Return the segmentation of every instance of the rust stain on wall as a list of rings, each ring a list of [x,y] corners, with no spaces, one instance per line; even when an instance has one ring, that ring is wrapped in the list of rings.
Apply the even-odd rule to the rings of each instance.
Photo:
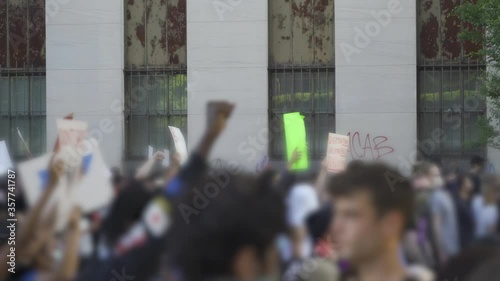
[[[185,65],[186,61],[186,0],[173,0],[169,2],[167,10],[168,12],[167,37],[169,60],[170,64],[176,65],[180,63]]]
[[[16,67],[20,68],[27,65],[27,17],[28,13],[27,0],[9,0],[9,14],[8,18],[9,30],[9,45],[10,67]]]
[[[436,57],[438,55],[439,51],[438,38],[439,40],[439,24],[437,18],[432,14],[430,17],[422,26],[420,34],[420,43],[421,51],[425,58],[431,59]]]
[[[309,65],[322,64],[333,64],[334,60],[334,43],[331,39],[334,35],[333,16],[334,18],[334,7],[333,0],[275,0],[270,2],[270,58],[272,63],[281,64]]]
[[[186,0],[129,0],[128,3],[126,17],[127,18],[126,27],[127,65],[136,66],[146,66],[177,65],[186,63]]]
[[[28,28],[29,38],[29,48],[28,52],[29,64],[34,67],[41,67],[45,66],[46,62],[45,37],[45,1],[41,0],[36,0],[34,5],[31,6],[29,12],[29,24]]]
[[[296,0],[292,2],[292,7],[293,15],[296,17],[300,17],[305,18],[310,17],[312,16],[310,6],[312,4],[312,0],[298,1]]]
[[[419,22],[420,50],[419,59],[420,63],[424,63],[441,62],[441,60],[448,63],[457,63],[466,58],[465,55],[480,49],[480,46],[469,42],[461,42],[458,37],[463,28],[470,28],[471,25],[463,24],[458,17],[453,14],[454,9],[461,4],[461,0],[419,0]]]
[[[444,22],[444,45],[444,53],[443,55],[447,58],[452,60],[458,58],[461,53],[461,44],[458,39],[458,35],[460,31],[460,21],[457,16],[455,16],[452,14],[455,7],[456,7],[461,3],[457,0],[442,0],[442,15]]]
[[[7,65],[7,22],[4,20],[0,20],[0,68],[6,67]],[[7,16],[7,5],[6,1],[0,1],[0,19],[5,19]]]
[[[148,0],[147,5],[146,14],[147,24],[146,22],[147,44],[146,48],[147,52],[147,65],[164,65],[168,64],[168,58],[166,50],[161,45],[161,39],[165,34],[166,18],[167,10],[167,6],[165,2],[161,0]]]
[[[136,37],[144,48],[145,44],[145,28],[143,24],[140,24],[136,26],[135,31]]]
[[[145,0],[130,0],[127,2],[126,13],[130,15],[130,16],[125,23],[126,37],[126,64],[130,66],[138,66],[145,65],[145,31],[144,27],[145,21]]]

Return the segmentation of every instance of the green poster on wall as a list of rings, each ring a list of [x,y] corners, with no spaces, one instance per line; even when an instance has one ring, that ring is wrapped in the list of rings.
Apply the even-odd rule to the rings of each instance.
[[[307,152],[306,133],[305,128],[304,117],[298,111],[293,113],[288,113],[283,115],[285,134],[287,155],[288,162],[291,158],[294,150],[296,149],[301,152],[302,156],[299,161],[298,161],[292,166],[292,170],[304,170],[308,168],[308,157]]]

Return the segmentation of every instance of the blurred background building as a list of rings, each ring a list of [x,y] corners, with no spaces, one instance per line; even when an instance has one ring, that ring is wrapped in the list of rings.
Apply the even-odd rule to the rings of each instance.
[[[479,142],[477,119],[486,114],[486,101],[477,95],[477,77],[485,65],[484,59],[468,56],[480,47],[458,41],[458,33],[467,26],[451,13],[462,0],[122,0],[5,0],[0,2],[0,139],[5,139],[16,160],[27,156],[17,132],[18,127],[35,156],[51,149],[56,136],[55,120],[71,112],[75,112],[75,118],[89,122],[89,134],[99,140],[105,157],[110,165],[132,164],[145,158],[148,144],[157,149],[174,149],[168,126],[181,127],[191,148],[202,132],[206,121],[204,116],[206,100],[224,99],[236,102],[237,108],[228,128],[215,150],[213,158],[235,161],[252,170],[263,154],[269,154],[278,164],[284,157],[284,138],[280,119],[283,113],[298,111],[305,115],[310,157],[317,162],[325,155],[328,131],[351,136],[350,157],[356,159],[383,159],[406,169],[418,153],[448,159],[468,159],[471,154],[485,155],[493,164],[500,163],[500,155]]]

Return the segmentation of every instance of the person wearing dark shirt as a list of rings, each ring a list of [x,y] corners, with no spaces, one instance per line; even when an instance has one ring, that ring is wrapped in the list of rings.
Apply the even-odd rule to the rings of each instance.
[[[225,127],[235,105],[225,102],[208,102],[207,107],[207,128],[198,145],[190,156],[186,164],[171,181],[167,183],[164,189],[150,194],[146,182],[140,180],[132,182],[131,190],[124,194],[113,203],[110,214],[105,223],[108,227],[103,230],[96,256],[92,262],[82,270],[77,280],[86,281],[130,280],[131,277],[136,280],[147,281],[159,274],[161,259],[167,250],[166,233],[170,226],[171,217],[177,202],[185,193],[190,192],[185,188],[189,188],[203,176],[208,168],[207,159],[212,147]]]
[[[458,193],[454,195],[454,199],[459,227],[459,233],[461,250],[462,249],[466,248],[474,238],[474,234],[475,226],[474,216],[472,210],[472,194],[474,190],[474,183],[472,177],[469,175],[461,175],[458,180]]]
[[[474,195],[480,194],[481,190],[481,176],[483,172],[485,167],[486,161],[487,160],[482,157],[476,155],[471,158],[470,163],[471,168],[470,173],[471,176],[474,183]]]

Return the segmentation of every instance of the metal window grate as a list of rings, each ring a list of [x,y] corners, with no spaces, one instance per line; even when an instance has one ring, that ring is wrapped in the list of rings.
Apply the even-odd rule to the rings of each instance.
[[[486,101],[478,92],[478,84],[480,76],[486,68],[484,58],[472,56],[481,47],[469,42],[462,42],[458,41],[458,35],[464,24],[450,12],[463,1],[430,1],[418,0],[418,109],[418,139],[425,156],[438,156],[442,158],[461,158],[476,154],[484,155],[487,149],[479,143],[479,130],[477,126],[477,120],[486,115]],[[436,141],[438,133],[444,137]],[[425,144],[433,143],[426,148]]]
[[[125,73],[125,159],[130,160],[142,160],[147,154],[147,148],[149,144],[156,149],[174,149],[168,126],[179,127],[186,137],[187,130],[187,82],[186,59],[186,1],[170,0],[164,1],[154,0],[126,1],[125,44],[125,60],[126,64]]]
[[[18,135],[17,127],[26,141],[33,156],[40,155],[46,151],[46,86],[45,53],[45,0],[7,0],[0,3],[0,140],[6,140],[12,158],[19,160],[27,159],[28,154]]]
[[[293,0],[269,0],[269,125],[269,146],[270,156],[275,159],[283,159],[285,155],[285,141],[282,114],[292,112],[299,112],[305,116],[306,132],[308,144],[308,153],[311,159],[322,159],[326,153],[328,132],[335,132],[335,82],[334,19],[334,0],[315,0],[311,1]]]
[[[150,145],[157,149],[172,149],[173,145],[168,127],[169,126],[179,127],[186,136],[187,120],[187,76],[185,70],[156,70],[154,71],[126,71],[125,76],[125,99],[126,153],[129,160],[135,160],[142,159],[147,155],[145,149]]]
[[[308,153],[312,159],[321,159],[326,155],[327,141],[327,136],[329,132],[335,131],[335,97],[334,93],[335,87],[335,74],[332,68],[302,68],[298,69],[270,69],[269,109],[270,129],[270,146],[271,156],[275,158],[283,158],[285,154],[285,141],[282,117],[284,113],[295,112],[299,112],[305,116],[306,132],[308,143]]]

